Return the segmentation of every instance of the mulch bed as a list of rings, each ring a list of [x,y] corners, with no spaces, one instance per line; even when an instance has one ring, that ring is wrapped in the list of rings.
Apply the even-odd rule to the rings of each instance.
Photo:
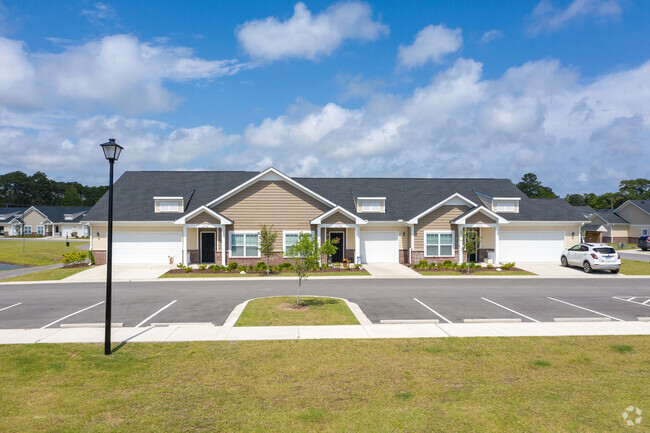
[[[414,271],[423,272],[433,272],[448,273],[454,271],[461,273],[467,273],[467,268],[446,269],[442,268],[442,269],[437,268],[427,269],[417,269],[411,267]],[[490,269],[486,268],[476,269],[470,269],[469,272],[470,274],[473,273],[492,272],[497,271],[497,267],[495,267]],[[508,270],[501,268],[501,272],[506,273],[513,271],[524,271],[526,270],[517,267],[513,267]]]
[[[329,268],[324,270],[319,270],[309,271],[309,274],[327,273],[334,272],[360,272],[364,269],[344,268]],[[197,269],[193,269],[192,274],[231,274],[235,275],[240,274],[241,271],[233,270],[235,271],[213,271],[208,269],[202,270]],[[253,274],[257,274],[260,276],[265,276],[267,275],[266,271],[253,271],[245,270],[246,274],[252,275]],[[183,274],[188,273],[181,269],[172,269],[167,272],[167,274]],[[276,272],[271,272],[270,276],[271,275],[279,275],[287,273],[293,273],[293,271],[286,270],[288,271]]]

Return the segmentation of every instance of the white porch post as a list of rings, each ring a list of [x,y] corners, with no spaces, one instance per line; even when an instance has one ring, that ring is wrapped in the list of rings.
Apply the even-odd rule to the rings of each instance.
[[[221,225],[221,234],[222,254],[222,266],[226,266],[226,253],[227,249],[226,240],[226,229],[225,225]]]
[[[495,228],[495,247],[494,252],[495,250],[494,259],[495,265],[497,265],[500,263],[499,256],[499,228],[497,225]]]
[[[355,263],[359,264],[361,260],[360,259],[360,253],[361,249],[360,242],[360,230],[359,226],[356,224],[354,225],[355,233]]]
[[[410,224],[412,225],[408,225],[410,232],[409,256],[409,263],[411,264],[413,263],[412,258],[412,253],[414,249],[415,232],[414,225],[415,224]]]
[[[322,245],[321,240],[321,226],[319,223],[317,226],[317,245],[320,247]],[[319,264],[322,264],[322,257],[323,256],[319,255]]]
[[[458,253],[458,264],[462,264],[464,262],[463,253],[463,233],[464,225],[459,225],[458,228],[458,246],[459,244]]]
[[[189,255],[187,251],[187,226],[183,224],[182,250],[182,254],[181,263],[185,262],[185,265],[189,265]]]

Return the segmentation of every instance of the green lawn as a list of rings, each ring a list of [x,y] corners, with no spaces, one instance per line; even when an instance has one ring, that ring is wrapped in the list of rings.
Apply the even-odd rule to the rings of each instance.
[[[244,274],[234,273],[185,273],[171,274],[165,273],[158,278],[217,278],[262,277],[267,277],[271,278],[276,277],[297,277],[297,274],[288,272],[278,273],[272,274],[268,276],[266,275],[261,275],[257,272]],[[327,272],[308,274],[308,276],[352,276],[371,275],[366,271],[363,270],[359,271],[337,271]]]
[[[307,309],[297,310],[289,309],[296,305],[296,297],[272,297],[252,300],[246,306],[235,326],[288,326],[311,325],[358,325],[359,323],[344,301],[332,298],[310,297],[301,297],[300,304]]]
[[[0,345],[0,431],[15,432],[55,431],[94,432],[230,431],[245,432],[489,432],[524,431],[547,432],[648,432],[646,412],[650,406],[648,389],[650,338],[646,336],[609,336],[599,337],[457,338],[394,340],[313,340],[127,344],[109,357],[104,356],[102,344],[62,344]],[[626,428],[620,415],[630,405],[643,409],[642,425]]]
[[[618,243],[608,243],[608,245],[609,245],[617,249],[617,250],[628,249],[638,249],[638,247],[636,243],[625,243],[623,248],[618,248]]]
[[[42,271],[35,272],[10,278],[6,279],[0,279],[0,283],[20,281],[35,281],[56,280],[60,280],[75,274],[89,269],[91,267],[80,267],[78,268],[60,268]]]
[[[620,273],[627,275],[650,275],[650,263],[623,259],[621,268]]]
[[[19,265],[34,266],[40,266],[60,263],[62,258],[63,253],[69,252],[78,251],[76,247],[89,243],[89,240],[77,241],[70,241],[70,246],[67,248],[65,240],[59,241],[36,241],[28,240],[24,242],[25,250],[23,254],[23,240],[15,239],[8,240],[4,239],[0,241],[0,262]]]

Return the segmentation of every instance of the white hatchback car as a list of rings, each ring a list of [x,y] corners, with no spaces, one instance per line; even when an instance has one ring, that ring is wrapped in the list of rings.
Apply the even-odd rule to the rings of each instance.
[[[593,270],[609,270],[613,273],[618,273],[621,266],[621,262],[620,255],[610,245],[599,243],[581,243],[563,251],[561,257],[561,265],[565,267],[568,266],[581,266],[585,272],[589,274]]]

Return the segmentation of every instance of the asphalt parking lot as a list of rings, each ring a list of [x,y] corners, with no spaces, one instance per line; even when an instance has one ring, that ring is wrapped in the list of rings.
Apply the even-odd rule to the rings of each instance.
[[[639,321],[650,316],[650,279],[597,280],[504,278],[485,280],[350,280],[311,280],[303,284],[302,295],[340,296],[356,303],[374,324],[385,320],[437,320],[441,323],[459,323],[477,321],[504,321],[545,322],[577,320]],[[211,323],[221,326],[235,306],[248,299],[259,297],[296,294],[296,283],[292,281],[273,281],[185,282],[166,281],[162,282],[120,283],[114,284],[112,321],[129,328],[169,323]],[[45,328],[104,322],[105,306],[105,286],[99,283],[77,283],[73,284],[50,284],[4,285],[0,287],[0,329]]]

